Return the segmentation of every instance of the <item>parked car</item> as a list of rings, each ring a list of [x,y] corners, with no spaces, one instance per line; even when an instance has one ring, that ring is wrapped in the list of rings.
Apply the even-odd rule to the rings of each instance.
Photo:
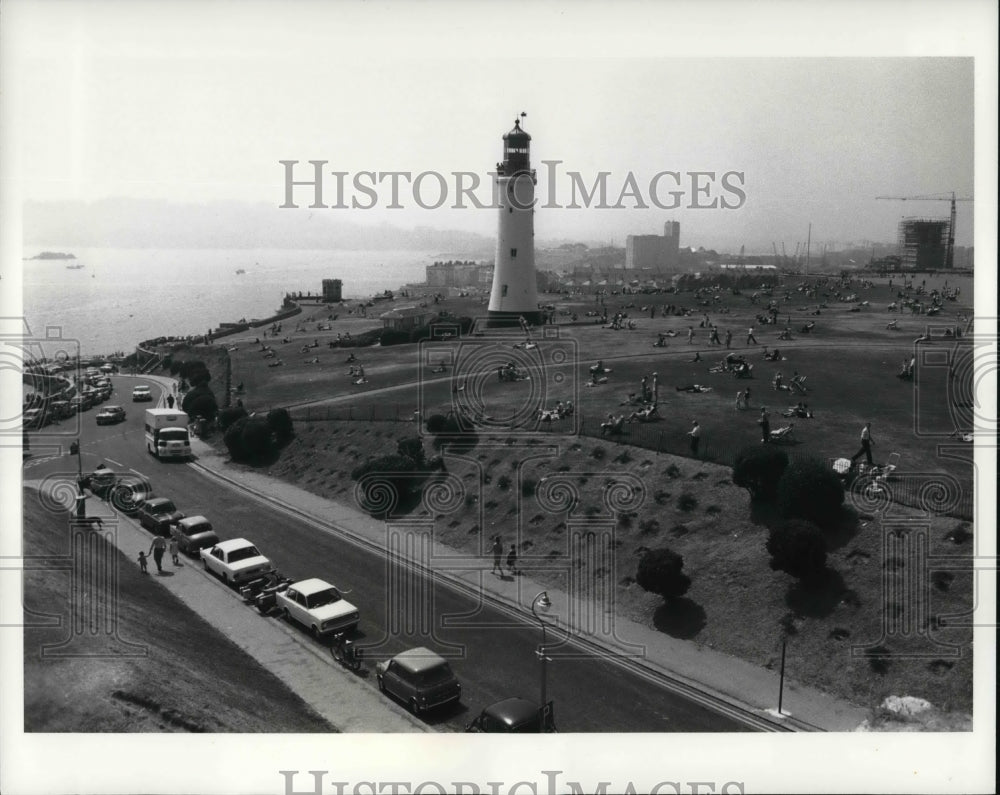
[[[137,402],[152,401],[152,394],[149,386],[143,385],[139,385],[134,388],[132,394],[132,401]]]
[[[84,411],[90,407],[85,398],[81,395],[75,395],[70,400],[70,405],[73,412],[78,413]]]
[[[499,701],[485,708],[466,728],[466,732],[493,733],[547,733],[556,731],[551,700],[542,709],[538,703],[515,697]]]
[[[47,424],[47,415],[44,409],[38,408],[30,408],[25,410],[22,416],[22,423],[24,428],[29,429],[37,429],[42,427]]]
[[[124,474],[119,476],[116,484],[112,490],[109,499],[113,507],[117,510],[128,515],[136,515],[145,502],[155,497],[151,484],[142,476],[131,474]]]
[[[88,409],[101,402],[102,393],[98,390],[91,387],[87,387],[83,390],[82,394]]]
[[[169,536],[170,525],[186,517],[183,513],[178,511],[171,499],[162,497],[145,500],[137,511],[137,515],[140,525],[158,535]]]
[[[206,517],[197,515],[179,520],[172,526],[176,531],[179,549],[189,555],[194,555],[204,548],[214,546],[219,543],[219,539],[213,529],[212,525]]]
[[[206,570],[213,572],[230,585],[236,585],[274,570],[271,561],[260,553],[256,546],[246,539],[238,538],[220,542],[211,547],[200,549],[200,556]]]
[[[380,691],[389,694],[406,703],[415,714],[461,699],[461,686],[447,661],[439,655],[423,646],[405,651],[386,661],[379,662],[376,666],[377,683]]]
[[[50,408],[52,415],[55,419],[65,419],[70,417],[75,413],[70,401],[64,400],[58,400],[51,403]]]
[[[126,413],[123,406],[113,405],[103,407],[96,417],[96,421],[97,425],[115,424],[124,421],[126,417]]]
[[[359,610],[345,599],[336,587],[321,579],[312,578],[293,583],[284,591],[276,595],[276,604],[282,611],[284,616],[301,624],[310,630],[314,637],[320,637],[327,634],[347,631],[356,628],[359,621]]]
[[[109,495],[117,483],[117,478],[116,474],[102,463],[89,475],[85,479],[85,484],[87,488],[97,496],[103,499]]]

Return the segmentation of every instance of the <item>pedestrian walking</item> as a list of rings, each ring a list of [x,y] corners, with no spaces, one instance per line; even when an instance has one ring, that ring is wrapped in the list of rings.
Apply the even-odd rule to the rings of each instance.
[[[496,535],[494,538],[494,542],[492,547],[493,557],[493,568],[491,573],[499,573],[501,576],[503,572],[501,558],[502,558],[503,548],[500,535]]]
[[[171,555],[173,565],[178,566],[180,565],[179,554],[179,544],[176,532],[171,537],[169,544],[169,551]]]
[[[742,410],[745,408],[744,395],[744,391],[738,391],[736,398],[736,404],[735,408],[738,410]]]
[[[687,433],[690,438],[690,448],[692,455],[697,458],[701,432],[699,424],[695,419],[692,425],[692,429]]]
[[[762,407],[760,417],[758,422],[761,426],[762,434],[762,443],[766,443],[770,442],[770,422],[766,407]]]
[[[153,540],[149,551],[153,554],[154,561],[157,567],[158,573],[162,573],[162,559],[167,548],[167,541],[161,536],[156,536]]]
[[[515,545],[512,544],[506,560],[508,570],[512,576],[516,576],[516,566],[517,554]]]
[[[754,328],[750,327],[748,331],[746,344],[750,346],[751,342],[756,345],[759,344],[756,339],[754,335]]]
[[[687,334],[687,339],[689,345],[693,343],[694,334],[693,327],[689,326]]]
[[[171,394],[167,396],[167,404],[169,409],[173,409],[175,403],[175,399],[173,395]]]
[[[138,559],[141,571],[144,574],[148,574],[148,559],[145,552],[141,551],[139,552]]]
[[[719,337],[717,327],[713,325],[711,328],[711,333],[709,343],[712,344],[721,344],[721,341]]]
[[[744,408],[748,409],[750,408],[751,392],[751,388],[747,387],[744,394]]]
[[[867,422],[862,430],[860,439],[861,443],[861,448],[851,458],[852,463],[862,455],[866,455],[867,465],[873,466],[873,459],[871,451],[871,446],[874,442],[871,435],[871,422]]]
[[[725,345],[728,350],[730,347],[732,338],[732,334],[731,330],[727,329],[725,337]]]

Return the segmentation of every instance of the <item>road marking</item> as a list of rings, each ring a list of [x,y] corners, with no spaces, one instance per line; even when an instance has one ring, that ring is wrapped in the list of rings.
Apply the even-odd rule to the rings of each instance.
[[[109,458],[105,458],[105,460],[117,466],[124,466],[123,464],[114,460]]]

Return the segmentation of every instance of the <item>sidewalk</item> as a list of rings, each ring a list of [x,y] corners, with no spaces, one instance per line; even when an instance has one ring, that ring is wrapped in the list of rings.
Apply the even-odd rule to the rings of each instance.
[[[797,730],[852,731],[869,715],[866,709],[785,678],[782,718],[776,712],[779,689],[779,672],[761,668],[734,657],[665,635],[652,628],[619,617],[615,618],[615,642],[610,644],[605,636],[582,637],[579,645],[592,653],[608,653],[629,658],[629,664],[675,680],[734,707],[752,713],[779,726]],[[345,505],[318,496],[286,482],[230,465],[226,458],[199,439],[192,439],[192,449],[197,458],[194,466],[211,475],[254,493],[259,498],[295,513],[330,532],[338,533],[376,550],[386,550],[388,536],[386,523]],[[434,541],[430,556],[435,575],[470,593],[482,593],[500,606],[528,616],[535,593],[547,591],[554,606],[545,619],[565,627],[568,614],[585,615],[584,605],[571,605],[570,596],[523,576],[504,580],[487,572],[490,560],[451,549]],[[447,560],[447,568],[436,564]]]

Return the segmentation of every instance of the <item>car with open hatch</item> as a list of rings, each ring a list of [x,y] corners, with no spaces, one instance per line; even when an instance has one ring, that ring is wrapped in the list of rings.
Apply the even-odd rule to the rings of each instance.
[[[523,698],[511,697],[494,703],[486,707],[466,728],[466,732],[479,733],[551,733],[556,731],[551,701],[543,706]]]
[[[200,549],[200,556],[205,569],[216,574],[226,583],[233,586],[257,578],[274,570],[273,564],[267,557],[263,556],[255,545],[246,539],[238,538],[219,542],[213,546]]]
[[[124,407],[117,405],[109,405],[102,408],[96,416],[96,425],[116,424],[122,422],[126,419],[126,413]]]
[[[380,661],[376,667],[377,684],[380,691],[393,696],[409,706],[415,715],[442,705],[459,701],[461,697],[461,685],[447,661],[443,657],[424,647],[417,647],[400,653],[388,660]]]
[[[179,550],[189,555],[195,555],[203,548],[215,546],[219,541],[210,521],[201,514],[181,519],[172,526],[173,535],[177,539]]]
[[[159,535],[168,536],[172,524],[184,518],[186,514],[179,512],[171,498],[159,497],[145,500],[137,511],[137,517],[141,526]]]
[[[152,395],[150,387],[145,385],[137,385],[132,392],[132,402],[145,402],[152,401]]]
[[[280,608],[284,616],[304,626],[317,638],[329,634],[348,631],[356,628],[359,621],[359,611],[354,605],[347,601],[335,586],[319,578],[311,578],[293,583],[282,592],[276,594],[276,606]]]

